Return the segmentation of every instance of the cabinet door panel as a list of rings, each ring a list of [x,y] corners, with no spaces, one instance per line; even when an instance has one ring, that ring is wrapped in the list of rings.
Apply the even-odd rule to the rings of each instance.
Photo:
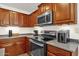
[[[18,13],[17,15],[18,21],[18,26],[23,26],[23,14],[22,13]]]
[[[18,56],[19,55],[25,53],[24,47],[25,47],[23,43],[24,42],[16,42],[16,47]]]
[[[29,27],[29,16],[25,14],[19,13],[18,14],[18,18],[19,26],[24,27]]]
[[[29,47],[29,39],[25,37],[21,37],[19,38],[14,38],[7,43],[7,46],[4,42],[4,46],[3,46],[5,49],[5,55],[8,56],[14,56],[26,53],[29,53],[30,50],[29,49],[30,45]]]
[[[0,25],[3,26],[9,25],[9,10],[7,10],[0,8]]]
[[[48,51],[55,54],[55,55],[60,56],[71,56],[71,52],[69,51],[65,51],[67,50],[61,49],[50,45],[46,46],[48,47]]]
[[[52,10],[53,8],[52,9],[53,5],[52,3],[43,3],[38,6],[40,8],[37,10],[40,10],[39,13],[40,11],[39,15],[44,13],[49,10]]]
[[[76,19],[75,18],[76,9],[75,11],[76,7],[75,9],[76,4],[64,3],[57,3],[56,5],[55,3],[53,8],[54,14],[54,23],[57,24],[66,24],[75,23]],[[72,15],[73,15],[73,16],[72,17]],[[71,18],[72,18],[72,19],[71,20]]]
[[[59,4],[55,4],[55,20],[60,20],[58,21],[63,20],[61,21],[68,20],[70,17],[70,4],[65,4],[67,3],[62,4],[64,3],[61,4],[57,3]]]
[[[23,27],[29,27],[29,16],[25,14],[23,16]]]
[[[30,19],[31,23],[30,21],[31,27],[34,27],[37,23],[37,16],[39,16],[40,12],[40,10],[37,10],[31,14],[31,21]]]
[[[18,25],[18,19],[17,12],[11,11],[10,11],[10,24],[11,26],[15,26]]]
[[[32,15],[31,13],[31,18],[29,20],[29,27],[34,27],[36,23],[36,18],[37,18],[34,12]]]
[[[16,45],[13,45],[5,47],[5,55],[8,56],[13,56],[17,55],[17,52]],[[9,44],[9,43],[8,42],[8,44]]]
[[[47,56],[57,56],[55,54],[48,52],[47,51]]]

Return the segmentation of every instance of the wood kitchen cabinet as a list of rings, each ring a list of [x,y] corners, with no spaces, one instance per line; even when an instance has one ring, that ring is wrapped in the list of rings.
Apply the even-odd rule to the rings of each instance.
[[[73,3],[43,3],[39,5],[37,10],[33,13],[31,14],[31,18],[33,22],[33,24],[37,24],[37,16],[38,16],[44,13],[49,10],[53,11],[52,12],[52,21],[53,25],[67,24],[76,24],[77,20],[76,22],[77,18],[76,20],[77,17],[76,16],[77,4]]]
[[[28,19],[29,21],[29,16],[26,14],[21,13],[17,13],[18,26],[23,27],[29,27],[29,22]]]
[[[11,43],[7,43],[7,47],[6,44],[4,48],[5,48],[5,56],[14,56],[18,54],[17,52],[17,48],[15,44],[10,45],[12,44]]]
[[[76,17],[77,19],[76,13],[77,15],[76,11],[77,13],[76,9],[77,11],[77,4],[75,3],[43,3],[39,5],[37,10],[32,13],[29,15],[17,12],[5,9],[1,8],[0,9],[0,26],[7,26],[7,25],[11,26],[15,26],[28,27],[34,27],[37,23],[37,16],[38,16],[44,13],[49,10],[53,11],[52,12],[52,23],[53,25],[66,24],[76,24],[77,23],[76,19],[77,21]]]
[[[47,45],[47,56],[72,56],[72,52],[59,48],[51,45]]]
[[[11,12],[10,15],[10,25],[23,27],[29,27],[29,15],[17,12]]]
[[[43,13],[47,11],[47,10],[51,10],[52,12],[52,18],[53,24],[75,24],[76,22],[76,12],[77,8],[75,3],[45,3],[47,4],[43,3],[45,4],[41,4],[39,10],[40,8],[42,13],[43,11]]]
[[[17,12],[13,11],[10,11],[10,25],[12,26],[16,26],[19,24],[18,20],[19,22],[18,16],[19,16]],[[21,16],[20,15],[20,17],[21,17]]]
[[[28,21],[29,23],[28,19],[29,21],[29,16],[26,14],[21,13],[17,12],[10,12],[10,25],[23,27],[28,27],[29,26]]]
[[[31,14],[29,15],[31,16],[30,19],[31,23],[30,21],[30,26],[33,27],[37,24],[38,24],[37,21],[37,17],[45,12],[51,8],[51,3],[43,3],[39,5],[37,10],[35,11]]]
[[[25,53],[27,53],[28,55],[29,51],[29,39],[26,37],[19,37],[21,38],[16,38],[15,43],[16,41],[16,51],[17,55]]]
[[[54,14],[53,18],[54,16],[53,22],[54,20],[54,24],[71,24],[72,22],[72,24],[76,23],[76,4],[74,3],[56,3],[54,4],[53,5],[53,14],[54,12],[53,16]]]
[[[23,14],[21,13],[17,13],[18,25],[19,26],[23,26]]]
[[[41,10],[39,12],[39,15],[44,13],[49,10],[52,10],[53,5],[50,3],[43,3],[38,6],[39,9],[37,10]]]
[[[0,26],[5,26],[9,25],[9,10],[4,9],[0,8]]]
[[[29,15],[17,12],[5,9],[1,8],[0,9],[0,26],[18,26],[25,27],[29,27],[29,23],[30,25],[29,20]]]
[[[56,56],[56,55],[50,52],[47,52],[47,56]]]
[[[38,12],[37,10],[30,15],[30,22],[29,20],[30,24],[29,23],[30,27],[34,27],[37,23],[37,20]]]
[[[29,18],[29,15],[25,14],[23,14],[23,27],[30,27],[29,24],[30,26],[31,22]]]
[[[17,38],[6,39],[2,40],[0,38],[0,48],[5,48],[5,56],[15,56],[26,53],[29,54],[30,49],[28,48],[30,48],[29,39],[26,37],[19,37]]]

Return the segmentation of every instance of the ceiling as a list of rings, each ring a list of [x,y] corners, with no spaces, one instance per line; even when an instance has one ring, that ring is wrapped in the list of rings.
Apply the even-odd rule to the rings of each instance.
[[[39,8],[37,6],[41,3],[0,3],[0,7],[3,8],[10,9],[11,10],[18,11],[24,13],[29,14],[36,10],[37,9]]]

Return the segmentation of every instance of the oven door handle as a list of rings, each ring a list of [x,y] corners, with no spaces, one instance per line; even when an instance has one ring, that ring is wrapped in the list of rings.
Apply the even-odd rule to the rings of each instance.
[[[42,44],[43,43],[38,43],[34,41],[32,40],[34,39],[30,39],[30,43],[31,42],[39,46],[44,47],[44,43]]]

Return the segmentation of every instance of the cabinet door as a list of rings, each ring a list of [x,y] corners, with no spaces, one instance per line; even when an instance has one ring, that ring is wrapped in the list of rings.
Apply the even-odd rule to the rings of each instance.
[[[25,14],[23,16],[23,27],[29,27],[30,22],[29,24],[30,21],[29,20],[29,15]]]
[[[34,27],[37,23],[37,16],[38,16],[40,12],[39,11],[41,10],[37,10],[30,15],[31,16],[30,21],[30,27]]]
[[[45,9],[45,4],[42,4],[38,6],[40,11],[38,12],[40,12],[39,15],[43,13],[44,13]]]
[[[18,55],[25,53],[25,48],[24,50],[25,47],[24,42],[18,41],[16,43],[16,48],[17,50],[16,51]]]
[[[7,10],[0,8],[0,24],[1,26],[5,26],[9,25],[9,10]]]
[[[49,10],[52,10],[52,6],[54,6],[50,3],[43,3],[37,7],[39,7],[38,11],[39,10],[40,10],[40,14],[44,13]]]
[[[17,26],[18,24],[18,15],[17,14],[19,13],[12,11],[10,11],[10,25],[13,26]]]
[[[47,51],[53,53],[51,54],[55,54],[57,56],[71,56],[72,54],[72,52],[59,48],[56,47],[51,45],[47,45]]]
[[[30,43],[29,38],[25,37],[26,41],[26,52],[29,53],[30,51]]]
[[[34,13],[30,15],[29,20],[29,27],[33,27],[36,23],[36,17]]]
[[[47,51],[47,56],[57,56],[55,54],[48,52]]]
[[[24,27],[29,27],[29,16],[26,14],[18,13],[18,18],[19,26]]]
[[[13,39],[9,41],[10,42],[4,45],[6,46],[2,46],[5,48],[5,55],[8,56],[14,56],[19,55],[25,53],[29,53],[30,50],[29,49],[30,45],[29,47],[29,39],[25,37],[21,37],[19,38],[13,38]]]
[[[74,9],[75,9],[75,8],[74,4],[66,3],[58,3],[54,4],[54,9],[53,7],[54,13],[54,23],[57,24],[63,24],[68,23],[66,24],[70,23],[75,22],[74,19],[75,16],[74,14],[74,12],[76,13]],[[72,17],[73,17],[73,19],[71,19]],[[73,15],[73,16],[70,15]]]
[[[23,54],[24,53],[28,53],[29,51],[29,42],[28,38],[24,37],[19,37],[21,38],[17,38],[15,39],[16,45],[16,49],[17,55]]]
[[[17,13],[17,14],[18,26],[23,26],[23,14],[21,13]]]
[[[17,52],[16,45],[14,44],[11,45],[11,43],[7,43],[9,44],[5,47],[5,55],[8,56],[16,56],[17,54]]]

